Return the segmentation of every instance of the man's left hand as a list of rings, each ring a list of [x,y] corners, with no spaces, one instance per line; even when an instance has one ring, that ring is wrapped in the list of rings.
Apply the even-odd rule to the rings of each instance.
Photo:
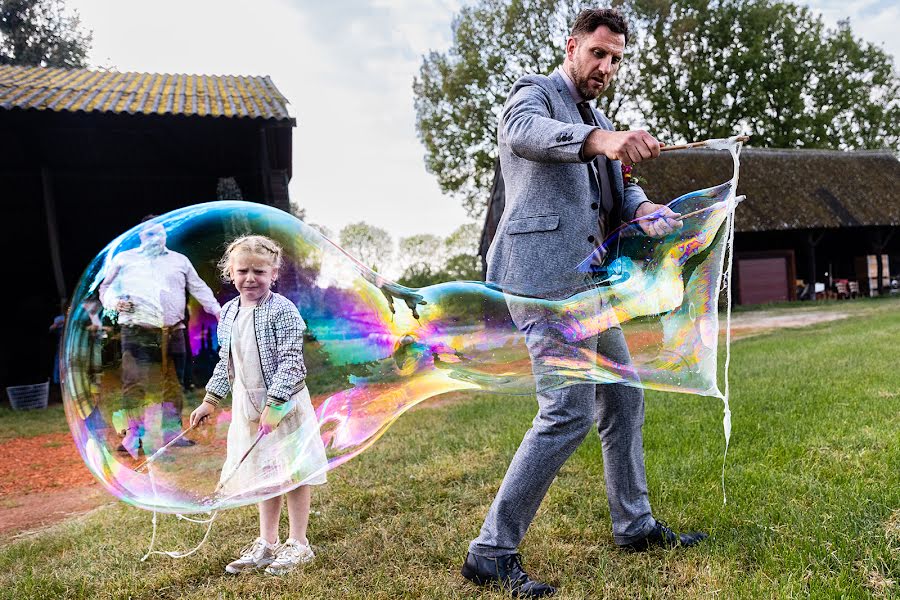
[[[635,215],[635,219],[641,228],[648,236],[657,238],[665,236],[682,227],[684,223],[680,220],[681,214],[674,212],[666,206],[649,202],[645,202],[638,207]]]

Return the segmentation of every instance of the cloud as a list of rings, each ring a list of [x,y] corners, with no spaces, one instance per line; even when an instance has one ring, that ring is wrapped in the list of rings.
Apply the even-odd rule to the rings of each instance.
[[[896,35],[900,27],[900,5],[894,0],[858,0],[854,1],[834,0],[815,0],[806,4],[816,13],[821,15],[828,26],[833,27],[841,20],[849,18],[852,30],[855,35],[882,48],[894,57],[894,64],[897,65],[900,54],[900,38]]]
[[[432,48],[445,49],[450,43],[450,24],[453,14],[452,3],[438,0],[413,2],[376,0],[351,0],[346,3],[325,3],[294,0],[291,4],[303,15],[304,35],[316,45],[329,73],[319,73],[313,90],[297,98],[297,115],[302,124],[294,138],[298,160],[291,188],[293,199],[307,208],[311,220],[318,219],[336,231],[348,223],[363,220],[386,229],[397,237],[423,232],[445,235],[467,219],[457,201],[441,195],[434,177],[425,171],[424,150],[417,138],[411,86],[423,53]]]

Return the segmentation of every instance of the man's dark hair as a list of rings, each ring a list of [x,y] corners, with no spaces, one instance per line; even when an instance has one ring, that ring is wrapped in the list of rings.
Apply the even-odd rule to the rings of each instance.
[[[140,222],[145,223],[157,217],[159,215],[153,214],[148,214],[143,217]]]
[[[624,17],[617,9],[609,8],[604,8],[600,9],[588,9],[581,11],[572,26],[571,37],[578,37],[584,34],[588,34],[592,33],[600,26],[605,25],[614,33],[624,35],[626,46],[629,38],[628,24]]]

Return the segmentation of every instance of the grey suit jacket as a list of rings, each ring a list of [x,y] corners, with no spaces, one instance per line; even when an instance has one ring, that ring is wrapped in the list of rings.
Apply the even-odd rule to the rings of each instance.
[[[496,284],[506,292],[544,298],[562,299],[586,288],[587,275],[578,272],[577,265],[592,253],[602,241],[598,218],[603,209],[600,200],[599,183],[592,166],[579,155],[583,142],[594,127],[584,124],[577,107],[561,75],[556,71],[549,76],[527,75],[514,84],[499,120],[498,137],[500,160],[506,191],[506,206],[487,256],[487,281]],[[648,198],[637,185],[624,186],[620,161],[607,161],[614,205],[613,218],[631,220],[638,206]],[[594,110],[595,118],[603,129],[613,130],[612,124],[600,111]]]

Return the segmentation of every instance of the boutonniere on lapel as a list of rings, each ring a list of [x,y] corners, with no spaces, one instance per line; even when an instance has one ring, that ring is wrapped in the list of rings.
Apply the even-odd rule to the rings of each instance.
[[[638,185],[644,182],[645,180],[633,174],[633,167],[630,165],[621,164],[623,180],[625,186],[632,185]]]

